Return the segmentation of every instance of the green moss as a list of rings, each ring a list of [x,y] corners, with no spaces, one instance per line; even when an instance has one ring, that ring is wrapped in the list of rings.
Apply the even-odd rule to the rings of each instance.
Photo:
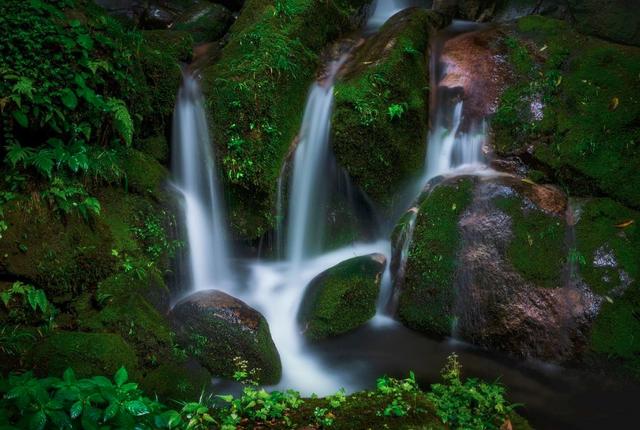
[[[145,154],[149,155],[154,158],[159,162],[164,165],[168,164],[169,158],[169,143],[164,135],[157,135],[142,140],[138,145],[138,149]]]
[[[229,213],[233,229],[244,237],[253,238],[260,236],[275,223],[272,212],[276,191],[275,186],[283,160],[300,126],[306,92],[317,68],[318,60],[316,53],[343,31],[352,28],[349,18],[357,8],[365,4],[364,0],[337,0],[329,2],[320,2],[313,0],[296,0],[290,3],[292,13],[286,16],[278,15],[271,1],[259,0],[248,0],[239,18],[231,28],[229,43],[224,47],[219,62],[203,71],[204,80],[203,84],[211,117],[211,126],[220,157],[227,190],[230,194]]]
[[[316,340],[338,335],[352,330],[363,324],[375,315],[376,303],[379,291],[381,276],[385,266],[377,260],[382,256],[364,256],[350,259],[339,264],[322,273],[311,282],[307,289],[298,314],[298,318],[303,328],[305,336],[311,339]]]
[[[507,259],[523,277],[538,286],[549,288],[554,288],[562,286],[562,272],[566,259],[566,251],[564,242],[565,228],[564,220],[527,205],[518,197],[501,198],[495,202],[497,206],[508,214],[511,219],[512,235],[507,251]]]
[[[640,228],[637,224],[640,220],[640,213],[629,209],[609,199],[592,199],[580,206],[580,219],[576,227],[576,241],[578,250],[585,260],[585,264],[581,268],[581,275],[592,289],[599,294],[608,294],[611,289],[618,287],[620,283],[618,270],[622,269],[634,280],[640,276]],[[612,253],[617,263],[617,267],[611,267],[607,265],[599,265],[593,264],[599,249],[603,251]],[[629,221],[634,223],[625,228],[615,227],[621,225]]]
[[[154,197],[159,201],[161,198],[163,182],[168,178],[168,171],[154,158],[139,151],[131,149],[122,152],[122,166],[126,174],[126,183],[128,188],[132,191],[144,196],[149,195]]]
[[[523,152],[533,143],[533,158],[552,169],[558,181],[577,194],[604,193],[632,207],[640,207],[640,175],[636,174],[640,161],[640,153],[637,147],[640,140],[640,127],[637,120],[640,115],[640,49],[618,45],[579,35],[562,22],[540,17],[526,17],[517,22],[517,36],[535,55],[538,77],[520,76],[515,84],[504,92],[498,112],[493,122],[498,153]],[[532,116],[530,105],[536,99],[544,106],[542,119]]]
[[[358,48],[345,76],[335,87],[335,107],[332,119],[332,146],[338,162],[347,170],[355,183],[376,201],[388,205],[399,188],[421,170],[425,155],[421,149],[427,135],[429,74],[427,69],[429,36],[445,22],[439,15],[425,10],[413,9],[397,16],[384,25],[382,29]],[[391,115],[392,111],[398,111],[399,115]]]
[[[193,40],[188,33],[184,32],[165,30],[149,30],[143,32],[137,60],[142,72],[138,86],[144,89],[144,93],[140,95],[141,103],[146,103],[146,109],[142,114],[144,118],[138,136],[143,137],[152,136],[164,133],[169,124],[174,107],[176,95],[182,79],[181,63],[191,61]]]
[[[420,203],[412,242],[409,248],[405,279],[399,299],[398,317],[407,326],[419,331],[438,336],[445,336],[450,334],[453,320],[452,309],[455,300],[454,281],[456,254],[460,245],[460,238],[457,224],[461,215],[472,200],[473,180],[469,178],[460,178],[437,186]]]
[[[69,300],[73,292],[94,287],[101,280],[115,272],[115,261],[111,254],[113,239],[108,227],[98,216],[89,223],[77,216],[69,216],[62,218],[59,214],[40,203],[25,201],[18,201],[4,207],[4,220],[9,227],[0,241],[0,272],[25,279],[45,289],[49,298],[55,302]]]
[[[161,400],[168,401],[192,401],[199,398],[202,393],[211,384],[211,376],[208,371],[194,362],[188,362],[182,363],[174,363],[162,364],[157,368],[147,373],[141,383],[142,388],[151,395],[157,395]]]
[[[575,21],[577,30],[589,34],[620,43],[629,44],[640,46],[640,19],[637,14],[630,13],[629,4],[626,0],[571,0],[570,3],[572,7],[572,17]]]
[[[131,374],[135,375],[137,370],[137,360],[134,352],[131,348],[119,335],[106,333],[58,332],[45,339],[35,347],[29,357],[30,363],[38,374],[47,375],[60,375],[69,367],[73,368],[78,377],[87,377],[97,375],[112,375],[123,365]]]

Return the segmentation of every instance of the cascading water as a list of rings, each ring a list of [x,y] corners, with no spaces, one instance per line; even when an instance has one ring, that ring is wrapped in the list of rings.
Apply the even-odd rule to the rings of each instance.
[[[424,6],[429,2],[422,0],[374,0],[370,7],[371,13],[367,22],[366,29],[368,31],[375,31],[381,27],[390,17],[407,8],[413,6]]]
[[[346,54],[329,65],[327,77],[323,82],[314,83],[309,93],[299,137],[299,142],[295,152],[289,202],[287,237],[287,258],[290,262],[293,277],[303,260],[318,253],[322,248],[322,239],[324,230],[327,206],[329,180],[322,176],[329,160],[329,153],[330,122],[333,104],[333,82],[338,71],[346,59]]]
[[[188,247],[191,274],[192,290],[200,290],[214,288],[229,291],[233,284],[229,264],[228,245],[225,225],[226,221],[220,201],[220,193],[217,181],[215,164],[205,111],[203,105],[203,99],[197,80],[185,72],[182,86],[179,91],[174,113],[173,128],[173,156],[172,163],[173,183],[184,199],[184,211],[188,240]]]

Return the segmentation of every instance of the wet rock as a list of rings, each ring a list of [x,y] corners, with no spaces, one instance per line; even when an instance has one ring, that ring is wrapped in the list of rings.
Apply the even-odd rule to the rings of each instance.
[[[224,6],[233,11],[239,11],[244,5],[246,0],[216,0],[216,3],[218,3]]]
[[[640,179],[636,167],[640,161],[636,143],[640,128],[636,119],[640,116],[640,100],[629,95],[640,93],[640,49],[608,42],[579,34],[568,23],[539,16],[528,16],[517,21],[503,41],[507,49],[507,59],[513,71],[512,80],[503,91],[497,111],[491,120],[495,153],[499,156],[520,156],[531,168],[542,170],[574,195],[603,195],[613,198],[630,207],[640,208]],[[617,108],[610,108],[615,100]]]
[[[280,378],[282,370],[279,354],[271,337],[267,321],[260,313],[241,301],[225,293],[215,290],[207,290],[192,294],[175,305],[170,315],[179,343],[205,367],[215,375],[231,377],[235,371],[233,359],[239,357],[247,361],[250,368],[257,369],[257,376],[261,382],[269,384],[276,383]]]
[[[221,5],[213,3],[199,3],[186,11],[177,18],[174,27],[177,30],[185,31],[190,33],[196,43],[210,42],[218,40],[222,38],[233,22],[233,17],[231,13],[228,9]]]
[[[166,29],[172,24],[176,16],[174,13],[162,7],[155,5],[151,5],[145,9],[140,21],[143,28],[150,29]]]
[[[580,279],[567,277],[568,246],[564,239],[567,229],[564,217],[567,197],[554,187],[537,185],[509,176],[448,178],[428,193],[421,202],[405,269],[405,281],[400,287],[398,314],[400,320],[410,327],[430,334],[442,336],[453,335],[487,348],[505,351],[518,356],[551,360],[566,361],[579,357],[587,349],[589,332],[602,300]]]
[[[496,0],[434,0],[432,6],[433,9],[450,15],[456,18],[471,21],[485,22],[491,20],[495,13],[498,1]]]
[[[399,189],[421,169],[424,161],[422,142],[426,141],[429,103],[429,74],[428,65],[430,37],[448,24],[449,20],[441,14],[426,10],[411,8],[394,15],[380,30],[355,49],[353,55],[344,66],[342,76],[335,88],[335,107],[332,117],[332,147],[338,163],[345,168],[356,185],[370,196],[374,202],[384,206],[390,204]]]
[[[509,80],[510,70],[503,55],[494,47],[502,36],[499,30],[492,28],[463,34],[447,40],[444,45],[441,60],[444,65],[445,75],[442,79],[440,85],[452,89],[458,89],[464,102],[464,110],[463,115],[467,121],[479,120],[495,113],[502,91]]]
[[[305,336],[313,340],[317,340],[345,333],[359,327],[375,315],[377,299],[383,272],[386,265],[386,257],[381,254],[372,254],[366,256],[356,257],[343,262],[322,273],[312,280],[307,288],[298,313],[298,319]]]

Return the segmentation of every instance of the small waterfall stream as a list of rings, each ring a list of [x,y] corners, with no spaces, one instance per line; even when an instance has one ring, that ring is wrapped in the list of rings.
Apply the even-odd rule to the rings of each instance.
[[[185,73],[182,86],[179,91],[174,113],[172,163],[173,183],[184,199],[184,214],[188,238],[188,249],[191,277],[191,289],[195,291],[214,288],[229,291],[233,285],[231,272],[229,268],[228,242],[226,232],[226,218],[222,207],[211,140],[199,84],[193,76]]]

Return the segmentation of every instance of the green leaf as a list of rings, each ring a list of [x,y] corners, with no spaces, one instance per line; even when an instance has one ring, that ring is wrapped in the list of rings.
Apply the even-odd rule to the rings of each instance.
[[[70,409],[70,415],[72,419],[75,419],[81,415],[83,410],[83,403],[80,399],[72,405]]]
[[[71,89],[66,88],[61,91],[61,95],[60,96],[63,104],[68,108],[72,110],[76,108],[78,104],[78,100],[75,94]]]
[[[68,368],[64,371],[63,376],[63,380],[68,383],[71,383],[76,381],[76,377],[74,372],[72,368]]]
[[[20,110],[12,111],[12,115],[18,124],[24,128],[28,127],[29,122],[28,118],[24,112]]]
[[[87,50],[91,50],[93,47],[93,41],[89,35],[85,34],[81,34],[76,39],[79,45]]]
[[[114,377],[115,382],[118,387],[122,386],[128,379],[128,374],[125,368],[121,367],[116,373]]]
[[[118,403],[116,402],[112,402],[106,409],[104,415],[103,421],[105,422],[110,420],[114,417],[116,416],[119,411],[120,407]]]
[[[124,403],[124,407],[131,415],[136,416],[140,416],[148,414],[150,412],[146,404],[139,400],[131,400],[133,401],[128,401]]]
[[[29,429],[32,430],[43,430],[45,426],[47,421],[47,417],[44,411],[40,410],[34,414],[29,421]]]

